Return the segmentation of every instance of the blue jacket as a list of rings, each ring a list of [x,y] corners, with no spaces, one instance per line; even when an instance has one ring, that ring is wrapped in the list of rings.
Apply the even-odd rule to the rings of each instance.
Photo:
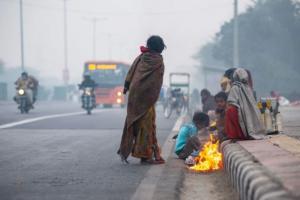
[[[183,149],[188,139],[193,136],[197,135],[198,129],[195,125],[194,123],[187,123],[189,124],[184,124],[180,129],[180,130],[176,139],[175,149],[175,153],[178,155]]]

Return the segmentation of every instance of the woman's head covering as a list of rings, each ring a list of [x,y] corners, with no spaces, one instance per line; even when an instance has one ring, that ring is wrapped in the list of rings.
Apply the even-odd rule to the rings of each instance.
[[[244,134],[246,138],[260,138],[263,133],[264,135],[264,129],[261,123],[260,118],[260,113],[257,107],[257,105],[254,97],[253,92],[249,85],[249,78],[248,74],[246,70],[241,68],[237,68],[233,75],[233,84],[230,90],[228,98],[228,104],[234,105],[238,108],[239,118],[239,123]]]
[[[160,36],[156,35],[153,35],[149,37],[147,41],[147,48],[149,48],[149,50],[157,53],[162,53],[162,52],[166,47],[166,46],[163,40]]]
[[[253,91],[253,83],[252,76],[250,71],[246,69],[246,70],[248,74],[248,84]]]
[[[248,84],[249,80],[248,82],[249,78],[248,80],[248,74],[246,70],[241,68],[237,68],[233,74],[233,82],[240,82],[244,84]]]
[[[236,81],[241,82],[248,85],[253,91],[253,82],[252,78],[251,73],[249,70],[241,68],[237,68],[233,74],[232,77],[233,77],[233,81]]]

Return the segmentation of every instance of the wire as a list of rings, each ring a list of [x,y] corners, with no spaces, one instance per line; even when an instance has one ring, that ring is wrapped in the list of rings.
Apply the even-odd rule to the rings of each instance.
[[[79,14],[97,16],[102,16],[109,17],[107,16],[113,17],[120,16],[118,17],[130,16],[134,16],[139,14],[141,13],[129,12],[117,12],[119,13],[113,12],[105,12],[107,13],[101,12],[102,13],[95,11],[88,10],[72,9],[68,8],[68,13]],[[208,7],[205,8],[201,7],[203,8],[197,10],[197,12],[194,11],[196,10],[187,10],[183,11],[177,10],[179,11],[163,12],[150,12],[144,13],[142,14],[146,16],[169,15],[191,15],[198,14],[199,11],[205,11],[209,9]],[[57,7],[47,6],[39,4],[26,2],[23,2],[23,5],[27,7],[33,7],[42,9],[47,10],[51,10],[57,12],[62,12],[63,8]],[[0,0],[0,2],[7,2],[16,4],[20,4],[18,0]],[[218,4],[218,6],[212,6],[215,8],[223,8],[230,5],[226,4],[221,4],[223,5]],[[57,0],[57,2],[62,2],[62,0]]]

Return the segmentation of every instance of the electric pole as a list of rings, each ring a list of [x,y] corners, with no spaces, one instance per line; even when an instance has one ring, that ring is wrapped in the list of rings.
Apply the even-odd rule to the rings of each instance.
[[[98,19],[97,18],[93,18],[92,20],[93,26],[93,59],[96,60],[96,41],[97,43],[96,36],[96,27]]]
[[[20,36],[21,52],[21,71],[23,72],[25,71],[24,62],[24,43],[23,28],[23,0],[20,0]]]
[[[108,33],[108,48],[109,52],[108,50],[108,57],[110,61],[112,58],[112,37],[111,33]]]
[[[234,0],[234,23],[233,40],[233,67],[239,67],[239,37],[238,18],[238,0]]]
[[[97,44],[97,22],[102,21],[107,19],[105,18],[98,18],[94,17],[89,19],[85,18],[83,19],[86,20],[90,22],[92,22],[93,30],[93,37],[92,44],[93,54],[92,56],[93,60],[96,60],[96,54],[97,48],[96,50]]]
[[[63,4],[64,10],[64,18],[63,16],[64,24],[64,63],[63,76],[63,80],[65,85],[68,86],[69,78],[68,60],[68,46],[67,29],[67,8],[66,1],[68,0],[63,0],[64,6]]]

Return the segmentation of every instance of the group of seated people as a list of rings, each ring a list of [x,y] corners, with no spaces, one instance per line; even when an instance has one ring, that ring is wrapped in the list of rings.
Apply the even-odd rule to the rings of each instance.
[[[241,68],[232,68],[225,72],[224,76],[227,80],[227,86],[222,85],[222,91],[213,96],[205,90],[201,91],[203,107],[202,111],[196,111],[193,115],[192,122],[184,124],[181,128],[177,136],[176,135],[175,154],[181,159],[185,159],[194,152],[200,151],[204,143],[208,140],[210,131],[209,128],[211,123],[215,121],[215,125],[218,139],[221,142],[230,139],[239,140],[254,139],[258,139],[263,137],[265,133],[264,128],[260,120],[260,115],[254,95],[251,75],[249,71]]]

